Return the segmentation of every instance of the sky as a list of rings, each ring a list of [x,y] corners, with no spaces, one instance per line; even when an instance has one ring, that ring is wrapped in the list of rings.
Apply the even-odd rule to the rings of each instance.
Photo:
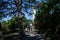
[[[25,17],[29,20],[30,19],[31,21],[32,18],[33,17],[26,14],[28,13],[24,12],[23,10],[23,13],[25,13]],[[2,20],[4,21],[5,20],[6,21],[11,19],[11,17],[7,16],[7,18],[3,18]],[[32,12],[32,10],[30,9],[27,10],[30,12]],[[41,2],[41,0],[36,0],[39,2]],[[9,8],[11,8],[11,6],[6,6]],[[3,10],[6,11],[8,14],[9,12],[8,13],[7,10]],[[11,5],[14,7],[15,7],[15,5]],[[8,11],[12,11],[13,10],[8,10]],[[3,1],[7,1],[9,0],[5,0]],[[8,1],[11,2],[10,0]],[[12,0],[12,1],[13,1],[14,0]]]
[[[32,18],[32,16],[27,15],[27,13],[23,11],[25,14],[25,16],[26,18],[31,20]],[[30,12],[32,12],[32,9],[30,8],[27,10]],[[41,0],[37,0],[35,1],[41,2]]]

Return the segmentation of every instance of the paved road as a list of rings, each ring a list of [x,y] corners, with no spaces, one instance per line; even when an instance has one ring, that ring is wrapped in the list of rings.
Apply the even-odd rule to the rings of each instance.
[[[36,32],[33,32],[33,31],[27,31],[25,32],[25,36],[23,36],[23,40],[42,40],[42,39],[45,40],[45,39],[43,39],[43,37],[40,35],[39,34],[36,34]],[[4,37],[12,36],[13,35],[14,36],[14,35],[18,35],[18,33],[13,33],[14,34],[4,35]],[[42,38],[42,39],[41,39]]]
[[[42,36],[37,35],[33,36],[29,35],[25,35],[27,36],[24,36],[23,40],[45,40],[45,38],[40,37]],[[32,35],[34,35],[33,33]]]
[[[35,37],[27,36],[26,36],[22,39],[25,40],[41,40],[41,39],[34,36]]]
[[[23,39],[28,40],[45,40],[45,38],[41,37],[43,36],[35,33],[37,32],[31,31],[27,31],[25,32],[26,36],[22,39],[25,40]]]

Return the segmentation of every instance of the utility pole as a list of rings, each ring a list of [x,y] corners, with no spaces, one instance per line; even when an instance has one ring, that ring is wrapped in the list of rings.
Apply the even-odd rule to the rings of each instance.
[[[19,32],[19,36],[20,40],[22,40],[24,35],[22,23],[22,15],[21,8],[22,0],[15,0],[16,8],[17,6],[18,16],[18,22]]]

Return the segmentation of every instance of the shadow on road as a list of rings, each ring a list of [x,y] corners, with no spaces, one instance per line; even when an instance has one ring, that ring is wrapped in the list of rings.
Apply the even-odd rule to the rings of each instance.
[[[23,39],[24,40],[42,40],[39,36],[31,36],[25,35]],[[46,39],[42,39],[44,40]]]

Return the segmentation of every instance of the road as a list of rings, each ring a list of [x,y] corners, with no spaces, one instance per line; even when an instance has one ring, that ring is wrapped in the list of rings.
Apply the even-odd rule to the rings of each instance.
[[[36,34],[29,34],[25,36],[24,36],[23,40],[44,40],[46,39],[41,36],[42,35]]]
[[[23,36],[23,40],[45,40],[45,38],[41,37],[43,36],[35,33],[37,32],[29,31],[25,31],[25,36]],[[15,36],[13,35],[18,35],[18,33],[11,33],[13,34],[5,35],[4,36],[4,37]]]
[[[26,31],[25,34],[26,36],[22,39],[25,40],[44,40],[46,39],[41,36],[43,35],[40,35],[33,31]]]

